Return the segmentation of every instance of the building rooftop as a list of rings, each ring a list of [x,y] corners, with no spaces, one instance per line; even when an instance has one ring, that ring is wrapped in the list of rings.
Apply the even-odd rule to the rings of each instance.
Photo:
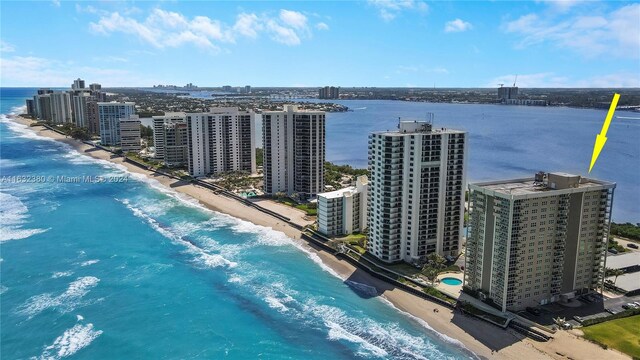
[[[373,134],[381,135],[396,136],[400,136],[405,134],[418,133],[465,133],[465,131],[452,129],[443,128],[433,128],[432,122],[428,121],[418,120],[400,120],[399,118],[398,129],[396,130],[392,130],[373,132]]]
[[[638,265],[640,265],[640,253],[636,252],[627,253],[616,255],[608,255],[606,260],[606,264],[608,268],[617,269],[622,269]]]
[[[615,284],[618,287],[628,292],[640,289],[640,272],[633,272],[635,273],[630,273],[619,276]],[[612,282],[616,277],[609,277],[606,279],[610,279]]]
[[[577,190],[581,191],[585,189],[592,188],[595,190],[615,187],[615,183],[608,182],[594,179],[586,178],[576,175],[559,172],[554,173],[539,173],[533,178],[527,178],[487,182],[471,184],[469,186],[492,191],[496,193],[513,196],[524,195],[532,195],[565,190]]]
[[[320,197],[324,197],[328,199],[340,198],[344,196],[346,194],[351,194],[356,192],[356,186],[349,186],[351,187],[344,188],[330,192],[320,193],[316,196]]]

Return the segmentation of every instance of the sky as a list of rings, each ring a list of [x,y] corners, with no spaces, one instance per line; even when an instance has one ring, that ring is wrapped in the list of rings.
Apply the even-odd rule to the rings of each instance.
[[[149,86],[157,84],[212,86],[284,86],[461,87],[496,87],[499,83],[512,84],[517,74],[517,86],[525,87],[640,87],[640,1],[445,1],[425,2],[420,0],[318,1],[121,1],[4,1],[0,1],[0,87],[68,87],[76,77],[107,86]]]

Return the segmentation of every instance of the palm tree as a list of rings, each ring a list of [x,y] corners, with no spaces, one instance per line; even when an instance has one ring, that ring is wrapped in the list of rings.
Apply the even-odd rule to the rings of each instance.
[[[436,253],[431,253],[427,258],[429,266],[439,271],[445,268],[446,266],[445,267],[446,260],[441,256]]]
[[[613,283],[615,287],[615,285],[618,277],[626,273],[625,272],[625,271],[621,269],[607,269],[607,271],[609,274],[609,276],[614,276],[614,279]]]

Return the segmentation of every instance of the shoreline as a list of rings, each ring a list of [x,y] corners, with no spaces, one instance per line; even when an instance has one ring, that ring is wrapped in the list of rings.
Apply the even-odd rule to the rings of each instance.
[[[8,116],[9,120],[27,127],[38,135],[65,143],[82,155],[124,166],[128,172],[143,175],[150,179],[156,180],[165,187],[193,198],[208,209],[282,232],[292,239],[306,251],[317,256],[323,264],[335,272],[343,281],[348,280],[374,286],[385,300],[401,312],[422,324],[434,336],[454,344],[459,343],[480,358],[503,359],[529,358],[542,359],[572,359],[593,358],[627,359],[626,355],[610,350],[605,350],[594,344],[579,338],[571,332],[558,331],[550,341],[545,343],[536,342],[512,330],[503,330],[486,322],[461,314],[450,309],[410,294],[370,275],[348,263],[320,250],[301,239],[301,231],[288,224],[256,209],[224,196],[215,194],[209,190],[193,184],[164,176],[123,161],[123,157],[117,157],[106,151],[98,149],[40,126],[30,128],[32,121],[18,116]]]

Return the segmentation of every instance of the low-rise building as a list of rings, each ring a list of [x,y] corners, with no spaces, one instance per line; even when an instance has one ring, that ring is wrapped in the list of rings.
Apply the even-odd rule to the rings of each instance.
[[[331,192],[321,193],[317,195],[318,199],[317,205],[318,217],[318,230],[322,233],[328,236],[345,235],[357,232],[363,232],[367,227],[367,210],[368,180],[367,176],[359,176],[356,181],[356,185]]]

